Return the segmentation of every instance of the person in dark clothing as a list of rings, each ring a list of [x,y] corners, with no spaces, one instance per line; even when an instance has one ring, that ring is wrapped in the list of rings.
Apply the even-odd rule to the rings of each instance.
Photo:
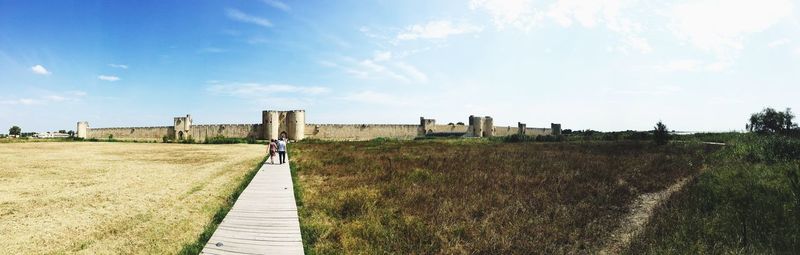
[[[279,156],[280,164],[281,164],[285,163],[286,159],[286,150],[287,144],[286,140],[282,139],[279,139],[277,143],[277,149]]]

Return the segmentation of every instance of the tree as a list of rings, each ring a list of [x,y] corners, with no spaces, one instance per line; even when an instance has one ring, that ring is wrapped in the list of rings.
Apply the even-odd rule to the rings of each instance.
[[[752,114],[750,118],[749,122],[746,126],[747,130],[751,132],[762,133],[786,133],[798,127],[797,124],[792,122],[795,116],[792,113],[790,108],[787,108],[785,112],[777,111],[771,108],[766,108],[760,112]]]
[[[669,132],[665,124],[662,123],[662,121],[658,121],[660,122],[657,122],[654,131],[654,140],[657,145],[663,145],[667,144],[670,137],[669,136]]]
[[[9,130],[9,134],[19,136],[21,132],[21,128],[17,126],[12,126]]]
[[[68,137],[73,137],[75,136],[75,132],[72,130],[71,130],[66,133],[70,136]]]

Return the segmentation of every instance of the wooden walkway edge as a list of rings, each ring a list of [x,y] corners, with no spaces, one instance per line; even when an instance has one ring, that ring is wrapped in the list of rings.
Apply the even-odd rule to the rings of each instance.
[[[204,247],[200,254],[218,255],[227,254],[304,254],[300,229],[289,164],[287,158],[287,163],[281,165],[265,162],[239,197]]]

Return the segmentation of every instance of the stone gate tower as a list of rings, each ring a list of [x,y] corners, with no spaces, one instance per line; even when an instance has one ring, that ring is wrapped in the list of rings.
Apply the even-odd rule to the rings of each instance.
[[[471,115],[469,118],[469,124],[470,126],[467,135],[474,137],[490,137],[494,136],[495,131],[492,117],[488,116],[483,117]]]
[[[304,110],[278,111],[268,110],[262,112],[262,125],[264,132],[263,137],[268,140],[281,138],[283,136],[290,140],[301,140],[305,138],[305,114]]]
[[[185,117],[175,117],[174,120],[173,132],[172,137],[178,140],[182,140],[187,139],[191,136],[191,132],[192,120],[190,115],[186,115]]]

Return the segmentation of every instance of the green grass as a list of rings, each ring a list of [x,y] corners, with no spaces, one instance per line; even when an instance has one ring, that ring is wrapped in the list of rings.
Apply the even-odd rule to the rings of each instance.
[[[787,137],[749,134],[707,135],[729,144],[710,158],[709,168],[686,189],[676,195],[667,203],[659,208],[642,236],[633,242],[627,253],[635,254],[791,254],[800,251],[800,182],[797,177],[800,173],[800,140]]]
[[[534,251],[541,253],[593,253],[607,243],[609,233],[618,227],[621,217],[627,213],[627,205],[640,194],[661,190],[682,178],[698,173],[703,164],[705,155],[714,148],[693,143],[677,143],[665,146],[655,146],[650,142],[616,142],[534,143],[530,142],[506,143],[483,139],[433,139],[416,141],[381,140],[358,142],[304,142],[292,144],[290,154],[304,246],[307,254],[512,254]]]

